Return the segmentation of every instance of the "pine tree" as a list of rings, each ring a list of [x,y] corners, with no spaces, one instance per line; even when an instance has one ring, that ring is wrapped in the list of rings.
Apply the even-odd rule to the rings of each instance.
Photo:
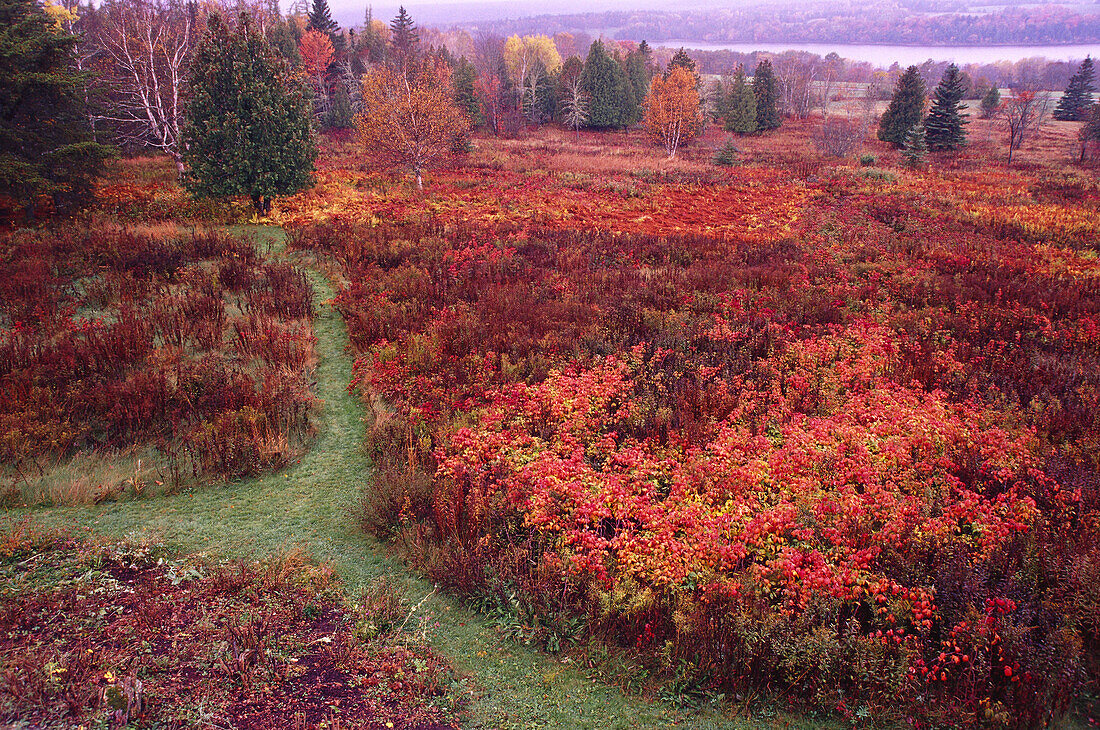
[[[982,98],[980,102],[981,116],[986,119],[992,118],[996,111],[1000,106],[1001,102],[1001,98],[998,86],[992,85]]]
[[[313,0],[312,4],[308,13],[308,29],[332,35],[338,31],[339,25],[333,20],[327,0]]]
[[[756,104],[756,97],[752,87],[748,83],[743,69],[738,69],[729,94],[728,112],[725,118],[725,130],[741,134],[751,134],[757,132],[757,122],[758,114]]]
[[[759,63],[754,73],[752,85],[755,97],[757,130],[764,131],[780,128],[781,122],[778,106],[778,84],[770,60],[765,59]]]
[[[1054,118],[1061,121],[1084,121],[1087,117],[1092,101],[1092,94],[1095,90],[1094,81],[1094,63],[1089,55],[1082,63],[1078,70],[1071,78],[1063,95],[1053,113]]]
[[[35,0],[0,0],[0,192],[23,203],[29,215],[33,215],[40,195],[51,195],[56,209],[80,202],[90,193],[91,184],[111,150],[93,141],[83,92],[88,76],[77,72],[71,62],[78,39],[58,26]]]
[[[419,48],[419,39],[418,28],[403,6],[399,6],[399,14],[390,22],[391,36],[390,42],[393,56],[398,66],[408,67],[415,61]]]
[[[608,54],[602,41],[597,40],[591,45],[581,76],[582,90],[589,100],[587,124],[590,128],[603,129],[622,129],[630,123],[634,104],[633,93],[623,68],[616,58]]]
[[[911,127],[907,130],[902,149],[902,153],[909,165],[914,167],[920,164],[923,160],[928,150],[926,139],[926,132],[922,125],[918,124]]]
[[[966,106],[962,101],[966,90],[960,70],[955,64],[950,64],[945,71],[941,80],[934,92],[932,106],[924,124],[928,149],[935,151],[946,150],[955,150],[966,144],[966,134],[963,126],[967,124],[967,115],[962,111]]]
[[[926,98],[926,88],[917,66],[910,66],[899,78],[892,98],[879,123],[878,138],[899,148],[905,146],[906,136],[910,129],[920,124],[923,118]]]
[[[294,193],[311,185],[316,148],[311,129],[311,105],[307,90],[254,27],[249,16],[242,14],[234,31],[218,13],[210,15],[207,31],[196,49],[192,69],[187,119],[185,160],[191,166],[186,183],[193,195],[204,197],[249,196],[258,212],[270,212],[272,197]]]
[[[666,77],[677,67],[683,68],[691,73],[698,80],[698,76],[696,62],[686,51],[682,46],[672,57],[669,62],[665,74]]]

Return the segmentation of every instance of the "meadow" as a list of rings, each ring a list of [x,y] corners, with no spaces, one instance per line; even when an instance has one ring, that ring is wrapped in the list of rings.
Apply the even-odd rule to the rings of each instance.
[[[789,122],[777,133],[736,139],[735,165],[711,162],[726,135],[713,130],[671,161],[641,135],[541,130],[511,141],[475,134],[470,151],[426,178],[422,193],[400,175],[372,172],[351,139],[327,138],[314,189],[278,202],[267,223],[284,228],[289,256],[274,256],[247,236],[212,224],[240,218],[240,208],[189,208],[161,158],[120,161],[89,222],[4,233],[0,379],[18,397],[0,405],[0,434],[11,515],[113,533],[172,531],[149,507],[176,511],[206,499],[194,531],[219,539],[230,506],[216,495],[245,493],[255,512],[323,493],[326,530],[347,517],[363,532],[341,540],[339,570],[364,586],[353,549],[387,550],[482,616],[479,621],[514,647],[536,646],[562,666],[591,667],[594,676],[690,725],[699,707],[716,708],[719,725],[832,722],[852,726],[1031,727],[1096,718],[1100,658],[1100,320],[1100,185],[1096,169],[1072,165],[1076,124],[1050,123],[1010,167],[993,124],[975,119],[966,151],[909,168],[884,144],[866,142],[859,160],[826,158],[813,150],[814,121]],[[392,659],[446,676],[448,660],[486,683],[467,659],[354,636],[357,620],[307,564],[273,580],[263,567],[238,568],[231,578],[278,607],[304,590],[316,616],[270,613],[294,647],[315,638],[314,618],[340,615],[348,650],[325,659],[350,676]],[[324,472],[333,400],[345,386],[360,399],[365,418],[333,491],[310,475]],[[330,304],[344,320],[354,365],[347,374],[316,376],[316,308]],[[244,692],[251,676],[292,693],[295,677],[282,659],[229,674]],[[125,481],[111,474],[72,485],[81,460],[156,466]],[[637,713],[617,694],[604,706],[642,726],[662,726],[670,715]],[[322,559],[334,551],[298,513],[296,535]],[[514,713],[486,716],[475,699],[465,711],[485,727],[523,726]],[[110,552],[81,544],[73,552],[121,580]],[[216,597],[228,569],[206,567],[195,591]],[[457,715],[412,703],[407,715],[445,723]],[[135,585],[155,582],[163,566],[141,564]],[[216,620],[239,628],[241,607],[227,604]],[[377,707],[340,720],[373,727]],[[5,564],[19,572],[29,552],[16,546]],[[331,297],[314,294],[319,271],[332,283]],[[536,685],[570,708],[553,679]],[[527,695],[528,687],[496,685],[490,693]],[[374,607],[389,622],[409,608]],[[541,713],[535,725],[572,725]],[[574,726],[606,727],[591,713]],[[23,643],[21,662],[42,649]],[[200,550],[205,537],[177,537]]]
[[[381,473],[364,491],[363,524],[395,541],[414,564],[490,611],[514,615],[516,633],[556,651],[598,640],[633,652],[641,676],[732,693],[765,686],[854,721],[1043,725],[1062,714],[1097,670],[1097,554],[1096,327],[1100,188],[1093,173],[1036,156],[1013,169],[990,163],[996,142],[979,141],[960,157],[908,170],[882,150],[859,166],[806,154],[808,131],[787,126],[780,141],[746,139],[739,164],[725,171],[708,164],[706,142],[684,161],[663,162],[630,137],[599,151],[553,132],[505,144],[486,139],[464,164],[438,174],[425,195],[402,195],[354,168],[354,153],[331,155],[318,188],[286,203],[281,212],[291,247],[331,257],[344,283],[336,298],[357,350],[355,383],[374,415],[367,446]],[[1053,128],[1041,146],[1072,145]]]

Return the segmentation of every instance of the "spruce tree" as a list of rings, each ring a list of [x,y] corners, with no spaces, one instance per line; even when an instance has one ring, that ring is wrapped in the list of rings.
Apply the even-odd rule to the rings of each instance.
[[[907,130],[902,148],[902,153],[909,165],[914,167],[920,164],[923,160],[928,150],[926,139],[926,131],[922,125],[918,124],[911,127]]]
[[[752,85],[755,97],[757,130],[764,131],[780,128],[781,123],[778,105],[778,84],[770,60],[766,59],[759,63],[754,73]]]
[[[992,85],[982,98],[980,102],[981,116],[986,119],[992,118],[1001,103],[1001,98],[998,86]]]
[[[1053,113],[1055,119],[1063,121],[1083,121],[1087,118],[1092,101],[1092,94],[1095,90],[1094,81],[1094,63],[1089,55],[1082,63],[1077,71],[1071,78],[1066,89]]]
[[[464,55],[455,66],[452,78],[455,90],[456,100],[459,106],[466,114],[472,126],[476,127],[485,124],[482,108],[475,89],[477,73],[473,64]]]
[[[622,129],[631,122],[631,112],[635,104],[632,90],[624,70],[616,58],[608,54],[602,41],[596,40],[591,46],[581,74],[581,86],[589,101],[587,123],[589,127],[597,129]]]
[[[248,196],[258,212],[269,212],[274,196],[291,194],[312,185],[313,163],[317,154],[310,123],[312,112],[308,91],[253,26],[250,18],[243,13],[233,31],[218,13],[211,14],[206,33],[197,46],[191,68],[190,95],[187,111],[185,160],[190,168],[186,182],[193,195],[204,197]]]
[[[917,66],[909,66],[899,78],[889,105],[879,122],[878,138],[899,148],[904,147],[908,131],[922,122],[926,97],[926,88]]]
[[[403,6],[399,6],[399,14],[390,22],[391,36],[390,43],[394,59],[398,65],[408,66],[415,60],[419,49],[419,39],[418,28]]]
[[[967,91],[960,70],[955,64],[949,64],[941,80],[934,92],[932,106],[924,124],[928,149],[935,151],[946,150],[955,150],[966,144],[966,135],[964,125],[968,123],[966,114],[962,111],[966,105],[961,101]]]
[[[308,15],[308,29],[332,35],[338,31],[339,25],[333,20],[327,0],[313,0]]]
[[[39,196],[51,195],[56,209],[80,202],[90,193],[93,180],[112,150],[93,141],[83,92],[88,76],[77,72],[72,62],[77,37],[61,29],[34,0],[0,0],[0,193],[7,194],[24,205],[28,213],[33,215]]]
[[[725,130],[741,134],[751,134],[757,131],[757,124],[758,114],[756,104],[756,97],[752,87],[748,83],[743,69],[739,69],[735,76],[729,96],[728,111],[725,121]]]

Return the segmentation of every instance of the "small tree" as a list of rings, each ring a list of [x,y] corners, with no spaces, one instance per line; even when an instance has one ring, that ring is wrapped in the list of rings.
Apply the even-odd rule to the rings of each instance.
[[[779,110],[778,84],[770,60],[765,59],[759,63],[754,73],[752,85],[755,96],[757,122],[756,126],[758,130],[764,131],[776,129],[781,125]]]
[[[965,106],[962,100],[966,92],[964,81],[958,66],[950,64],[945,71],[941,80],[934,93],[932,106],[924,125],[928,148],[932,150],[954,150],[966,144],[966,135],[964,127],[967,123],[967,114],[963,113]]]
[[[751,85],[747,81],[743,69],[738,69],[733,81],[729,94],[724,129],[728,131],[744,135],[756,133],[758,116],[756,102],[756,96]]]
[[[861,120],[841,117],[834,115],[823,119],[816,132],[814,138],[815,145],[824,154],[840,158],[846,157],[856,150],[864,139],[867,130]]]
[[[219,14],[211,14],[206,34],[196,49],[191,71],[190,94],[184,138],[186,142],[185,160],[191,168],[185,181],[194,196],[210,197],[249,196],[257,212],[269,213],[274,196],[288,195],[312,185],[313,164],[317,153],[310,125],[311,109],[306,90],[243,13],[232,31]]]
[[[1080,162],[1084,162],[1088,154],[1089,148],[1100,148],[1100,103],[1095,103],[1090,108],[1085,123],[1079,131],[1079,140],[1081,144],[1080,151]]]
[[[79,202],[90,192],[91,184],[111,150],[93,142],[84,97],[86,74],[77,73],[71,62],[77,38],[59,27],[35,0],[0,0],[0,191],[23,203],[29,215],[33,215],[39,195],[52,196],[56,208]]]
[[[588,116],[588,98],[583,89],[579,74],[567,82],[566,92],[562,100],[563,120],[568,126],[574,130],[577,141],[579,141],[579,129],[586,124]]]
[[[675,157],[679,147],[683,142],[696,136],[703,129],[694,75],[683,66],[674,66],[666,78],[654,77],[646,102],[644,120],[647,131],[661,140],[670,158]]]
[[[316,112],[318,117],[326,116],[330,111],[327,79],[330,68],[335,58],[335,51],[328,34],[311,28],[303,36],[299,45],[299,54],[302,61],[302,68],[312,84],[317,99]]]
[[[427,60],[404,72],[377,66],[364,76],[362,93],[364,110],[356,119],[357,138],[379,167],[406,167],[413,175],[418,189],[423,189],[423,172],[451,153],[455,144],[468,130],[468,121],[457,105],[449,71],[446,65]]]
[[[926,99],[926,88],[917,66],[910,66],[898,79],[893,96],[888,107],[879,122],[878,138],[899,148],[904,147],[909,130],[920,124],[923,118]]]
[[[993,117],[1000,107],[1001,103],[1001,96],[999,90],[995,84],[989,88],[980,101],[981,117],[984,119],[989,119]]]
[[[926,141],[926,132],[923,126],[918,124],[912,127],[907,131],[903,147],[902,148],[902,153],[908,164],[913,167],[917,166],[922,162],[926,155],[928,148]]]
[[[1053,113],[1054,118],[1061,121],[1085,121],[1092,103],[1092,94],[1095,90],[1094,83],[1094,63],[1089,55],[1082,63],[1077,71],[1071,78],[1066,89]]]
[[[350,92],[342,79],[336,82],[336,88],[326,122],[328,127],[334,129],[348,129],[352,127],[354,122],[354,114]]]
[[[1015,152],[1019,149],[1032,132],[1040,128],[1049,110],[1049,94],[1027,89],[1017,91],[1015,96],[1002,105],[1001,117],[1009,134],[1009,145],[1008,162],[1011,163]]]

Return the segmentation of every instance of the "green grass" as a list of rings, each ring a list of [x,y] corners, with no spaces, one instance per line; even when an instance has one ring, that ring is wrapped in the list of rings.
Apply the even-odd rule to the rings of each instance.
[[[306,269],[315,293],[318,360],[316,394],[323,402],[318,418],[319,431],[310,451],[296,464],[277,474],[150,499],[122,501],[87,507],[64,507],[11,510],[4,519],[10,522],[29,515],[42,524],[164,543],[181,551],[219,558],[264,557],[299,545],[316,559],[332,563],[352,595],[383,574],[405,583],[414,602],[433,591],[433,586],[387,556],[385,548],[358,528],[353,513],[360,489],[369,484],[371,468],[361,449],[364,411],[358,400],[347,392],[352,366],[346,327],[338,313],[324,302],[335,295],[331,284],[318,270]],[[629,697],[573,664],[504,639],[494,627],[450,597],[435,592],[423,605],[435,627],[429,641],[469,679],[469,728],[757,728],[764,727],[809,728],[822,726],[813,720],[768,712],[763,706],[735,717],[718,710],[681,710],[673,705]],[[272,228],[254,229],[262,244],[277,256],[282,249],[283,231]]]

